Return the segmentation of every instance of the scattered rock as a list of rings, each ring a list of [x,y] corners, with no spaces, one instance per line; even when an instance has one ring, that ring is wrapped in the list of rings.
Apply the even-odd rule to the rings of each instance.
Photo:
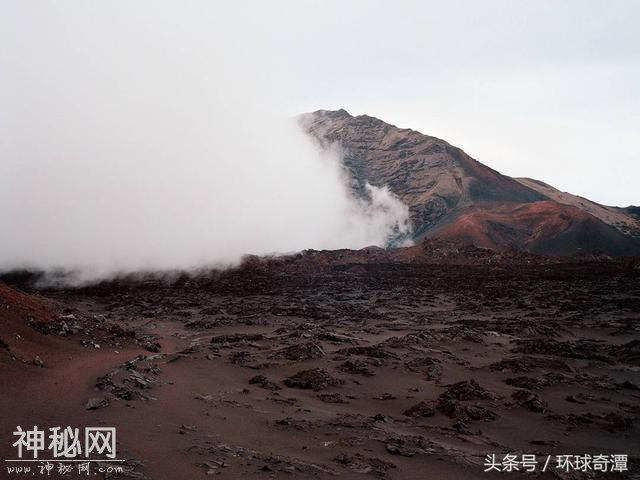
[[[160,343],[159,343],[155,341],[150,341],[144,344],[144,346],[145,350],[156,353],[160,351],[161,347]]]
[[[447,398],[443,398],[438,401],[437,408],[439,410],[449,417],[463,422],[472,421],[491,421],[499,418],[498,414],[491,410],[479,404],[465,404],[459,401]]]
[[[108,398],[104,397],[92,397],[86,402],[85,407],[86,410],[93,410],[105,407],[109,405],[109,401]]]
[[[408,370],[425,374],[427,380],[435,381],[440,379],[442,375],[442,369],[441,362],[434,358],[421,356],[408,361],[404,365]]]
[[[528,356],[521,356],[504,359],[490,365],[490,369],[494,371],[510,371],[516,373],[526,373],[536,369],[539,369],[544,371],[565,372],[573,373],[575,370],[565,362],[559,359],[553,358],[544,358]]]
[[[388,400],[396,400],[397,398],[396,396],[390,393],[383,393],[379,395],[378,395],[372,398],[375,400],[387,401]]]
[[[352,471],[359,474],[373,474],[383,476],[387,473],[387,471],[397,467],[393,463],[375,458],[366,457],[360,454],[351,455],[341,454],[334,459],[335,462]]]
[[[384,441],[387,452],[394,455],[399,455],[407,457],[412,457],[419,453],[435,453],[431,443],[421,436],[399,435],[395,435],[386,438]]]
[[[461,401],[470,400],[494,399],[495,395],[480,386],[475,380],[471,379],[472,380],[457,382],[440,395],[441,399],[447,398],[448,399],[453,399]]]
[[[579,399],[575,396],[573,395],[569,395],[565,397],[566,402],[581,404],[586,404],[586,402]]]
[[[319,394],[318,393],[317,398],[326,403],[343,404],[348,404],[349,402],[344,399],[341,394],[337,393],[328,393],[326,394]]]
[[[610,364],[614,363],[611,358],[603,347],[604,342],[596,340],[585,339],[581,339],[577,341],[567,341],[561,342],[548,337],[540,338],[521,339],[516,341],[517,347],[514,351],[527,354],[550,355],[570,358],[596,360]]]
[[[539,413],[544,413],[547,409],[547,404],[538,394],[533,392],[529,390],[518,390],[513,393],[511,397],[518,405],[526,407],[532,411]]]
[[[255,384],[262,388],[273,391],[280,390],[281,387],[267,379],[267,377],[263,375],[257,375],[248,380],[248,384]]]
[[[548,385],[549,381],[545,379],[536,379],[531,377],[525,376],[515,377],[507,378],[505,381],[506,384],[514,387],[526,389],[539,389],[544,387]]]
[[[366,376],[374,376],[375,374],[369,369],[369,365],[365,362],[361,360],[355,359],[357,360],[348,360],[344,362],[338,366],[338,370],[350,374],[354,374]]]
[[[393,353],[386,350],[379,345],[372,345],[370,346],[357,346],[345,348],[337,351],[336,353],[342,355],[349,356],[353,355],[364,356],[381,359],[398,358],[396,354]]]
[[[632,390],[640,390],[639,386],[633,383],[628,380],[624,380],[626,381],[616,384],[617,389],[618,388]]]
[[[179,434],[184,434],[192,432],[197,432],[199,428],[195,425],[188,425],[182,424],[179,428],[178,430]]]
[[[417,404],[409,408],[403,412],[403,415],[410,417],[430,417],[434,416],[436,412],[436,408],[434,402],[421,401]]]
[[[308,342],[288,347],[279,351],[274,354],[274,358],[284,358],[293,361],[302,361],[320,358],[326,354],[323,349],[319,344],[312,342]]]
[[[284,380],[284,384],[289,388],[309,389],[317,391],[325,389],[331,386],[336,386],[342,384],[342,380],[332,377],[326,370],[319,368],[313,368],[315,369],[303,370],[298,372],[292,376]]]
[[[210,344],[222,344],[227,343],[231,344],[243,342],[253,342],[261,340],[265,337],[261,334],[246,334],[236,333],[234,334],[220,335],[212,337]]]

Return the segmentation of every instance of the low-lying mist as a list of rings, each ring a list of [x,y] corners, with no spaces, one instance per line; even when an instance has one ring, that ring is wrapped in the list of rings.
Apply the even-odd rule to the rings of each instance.
[[[0,22],[4,47],[0,54],[0,104],[0,271],[20,268],[76,270],[85,282],[125,272],[227,266],[237,263],[243,254],[266,254],[290,252],[308,248],[357,248],[369,245],[385,245],[393,233],[409,231],[408,209],[385,188],[369,187],[369,201],[352,196],[337,152],[320,151],[292,119],[286,104],[287,75],[276,55],[232,21],[185,10],[188,22],[158,7],[152,15],[136,2],[123,16],[116,6],[104,4],[98,9],[81,2],[64,12],[52,4],[39,4],[37,13],[16,2]]]

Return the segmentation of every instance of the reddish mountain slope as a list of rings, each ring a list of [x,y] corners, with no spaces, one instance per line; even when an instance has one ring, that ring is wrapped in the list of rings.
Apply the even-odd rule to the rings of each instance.
[[[633,215],[634,207],[622,208],[602,205],[585,198],[565,192],[563,192],[541,181],[528,178],[515,178],[522,184],[537,191],[550,199],[562,204],[575,206],[591,214],[605,223],[615,227],[623,233],[640,238],[640,218]]]
[[[549,200],[531,203],[500,203],[467,207],[445,219],[427,233],[427,237],[468,242],[475,245],[498,250],[508,247],[539,253],[562,255],[569,255],[581,252],[598,251],[615,256],[640,254],[637,242],[632,238],[623,234],[615,228],[576,207]]]

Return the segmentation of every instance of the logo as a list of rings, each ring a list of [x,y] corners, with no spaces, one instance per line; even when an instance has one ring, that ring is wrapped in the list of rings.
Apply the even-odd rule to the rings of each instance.
[[[36,426],[27,430],[18,425],[13,433],[17,440],[11,445],[15,448],[16,458],[4,460],[7,464],[7,474],[33,474],[38,473],[48,475],[55,469],[56,473],[64,475],[70,475],[74,473],[90,475],[91,471],[91,464],[94,463],[94,469],[100,473],[120,473],[124,470],[120,464],[125,461],[117,458],[116,443],[116,427],[86,427],[82,429],[69,427],[53,427],[46,430]],[[36,463],[36,467],[32,469],[32,463]]]

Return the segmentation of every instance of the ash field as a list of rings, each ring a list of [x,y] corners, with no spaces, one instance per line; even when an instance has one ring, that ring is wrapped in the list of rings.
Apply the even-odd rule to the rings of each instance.
[[[123,478],[299,478],[480,479],[506,475],[484,472],[486,455],[523,454],[550,455],[629,454],[627,473],[606,473],[607,478],[637,478],[640,452],[640,268],[637,260],[546,256],[427,242],[423,245],[390,251],[374,248],[357,251],[307,251],[288,257],[269,258],[249,257],[236,269],[188,274],[129,276],[83,288],[34,288],[39,276],[30,272],[5,275],[1,288],[0,401],[2,408],[0,446],[3,452],[11,450],[15,425],[116,426],[119,458],[125,459]],[[551,469],[535,478],[591,478],[585,473]]]

